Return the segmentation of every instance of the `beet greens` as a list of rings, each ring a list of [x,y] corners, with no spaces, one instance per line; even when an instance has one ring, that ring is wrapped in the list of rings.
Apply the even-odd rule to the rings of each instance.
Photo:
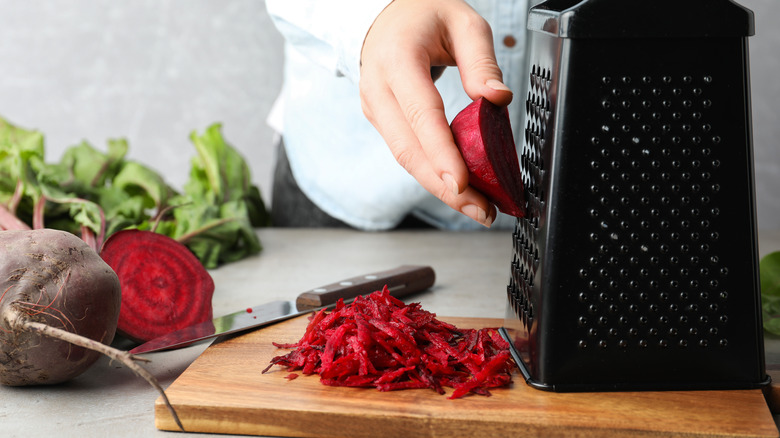
[[[165,182],[163,176],[149,167],[128,159],[128,142],[123,139],[110,139],[104,152],[84,141],[67,149],[58,163],[45,162],[43,133],[15,126],[0,117],[0,209],[0,229],[19,229],[19,223],[8,223],[5,219],[15,217],[30,228],[47,228],[58,229],[78,234],[97,251],[104,240],[116,231],[132,228],[155,231],[178,240],[190,249],[206,268],[212,268],[258,253],[263,249],[253,228],[268,225],[270,219],[259,190],[251,181],[251,174],[244,159],[223,137],[220,124],[211,124],[202,135],[193,132],[190,138],[198,154],[193,158],[189,181],[180,193]]]

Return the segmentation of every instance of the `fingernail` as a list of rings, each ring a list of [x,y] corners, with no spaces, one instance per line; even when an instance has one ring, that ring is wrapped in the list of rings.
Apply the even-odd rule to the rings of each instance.
[[[492,89],[500,91],[511,91],[511,89],[506,85],[500,81],[495,79],[488,79],[485,84]]]
[[[462,207],[461,212],[467,216],[470,217],[488,228],[492,223],[492,218],[489,218],[485,210],[473,204],[469,204]]]
[[[486,219],[483,223],[483,224],[486,228],[490,228],[494,220],[494,217],[489,216],[488,215]]]
[[[458,195],[460,193],[457,182],[456,181],[452,175],[448,173],[443,173],[442,178],[443,182],[449,187],[451,191],[454,195]]]

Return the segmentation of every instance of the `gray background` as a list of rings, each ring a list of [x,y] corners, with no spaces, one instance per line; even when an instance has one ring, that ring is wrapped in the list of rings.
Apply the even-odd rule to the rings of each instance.
[[[194,149],[189,140],[191,130],[203,131],[211,122],[222,122],[224,136],[247,157],[255,180],[269,203],[271,174],[275,153],[272,143],[273,134],[264,121],[281,84],[282,39],[270,23],[261,0],[0,0],[0,115],[14,123],[41,130],[46,136],[47,161],[57,161],[65,148],[84,140],[103,150],[107,138],[126,137],[130,142],[129,156],[164,172],[167,181],[178,188],[186,181]],[[755,160],[759,228],[780,230],[780,150],[777,146],[780,135],[780,82],[775,77],[780,68],[780,0],[741,0],[756,13],[756,37],[750,38]]]

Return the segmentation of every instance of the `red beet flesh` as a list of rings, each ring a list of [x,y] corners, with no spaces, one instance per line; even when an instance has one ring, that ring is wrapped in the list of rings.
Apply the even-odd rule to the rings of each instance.
[[[525,213],[525,203],[521,173],[507,108],[497,106],[483,98],[474,101],[460,112],[452,121],[451,128],[455,142],[459,149],[469,171],[469,184],[484,195],[502,212],[517,217],[523,217]]]
[[[122,301],[117,330],[121,335],[139,342],[144,342],[177,330],[212,319],[212,297],[214,290],[214,281],[199,261],[186,247],[170,237],[150,231],[125,230],[112,234],[101,249],[101,257],[118,275],[122,290]]]
[[[373,387],[381,391],[421,388],[429,388],[441,394],[445,393],[443,387],[452,387],[451,399],[471,394],[490,395],[489,389],[508,385],[511,381],[512,362],[508,344],[495,329],[461,329],[436,319],[435,314],[423,310],[419,303],[405,304],[390,295],[388,289],[384,289],[358,299],[346,306],[341,300],[332,312],[319,311],[313,314],[302,338],[295,344],[273,344],[281,348],[294,348],[286,355],[274,357],[265,372],[275,365],[287,366],[288,371],[300,370],[304,375],[319,374],[322,384],[332,386]],[[286,378],[290,380],[298,376],[291,372]]]

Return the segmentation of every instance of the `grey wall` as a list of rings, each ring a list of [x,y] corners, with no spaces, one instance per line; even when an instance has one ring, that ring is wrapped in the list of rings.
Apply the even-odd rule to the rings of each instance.
[[[272,132],[266,125],[265,119],[281,85],[282,39],[268,19],[263,1],[251,0],[0,0],[0,115],[20,125],[41,130],[46,134],[47,160],[58,160],[64,148],[86,139],[96,147],[105,148],[105,140],[111,137],[126,137],[131,145],[129,155],[163,172],[172,185],[179,187],[187,180],[191,159],[196,153],[188,137],[192,130],[202,131],[213,122],[222,122],[224,136],[249,159],[255,181],[267,196],[274,152],[271,146]]]
[[[738,0],[737,2],[753,10],[756,17],[756,35],[750,39],[750,56],[752,99],[752,106],[758,215],[759,229],[780,229],[780,82],[777,77],[780,70],[780,7],[779,0]]]
[[[46,134],[48,159],[57,160],[64,148],[86,139],[101,149],[108,137],[126,137],[130,143],[130,156],[164,172],[169,182],[178,187],[186,181],[190,159],[195,153],[187,137],[192,129],[203,130],[210,122],[222,121],[225,135],[249,160],[256,181],[269,201],[270,177],[273,162],[272,133],[264,123],[271,104],[279,89],[281,69],[281,40],[266,15],[263,1],[247,0],[0,0],[0,115],[26,127],[37,128]],[[757,195],[760,228],[780,230],[780,119],[780,82],[776,78],[780,65],[780,0],[740,0],[756,13],[757,35],[750,40]]]

